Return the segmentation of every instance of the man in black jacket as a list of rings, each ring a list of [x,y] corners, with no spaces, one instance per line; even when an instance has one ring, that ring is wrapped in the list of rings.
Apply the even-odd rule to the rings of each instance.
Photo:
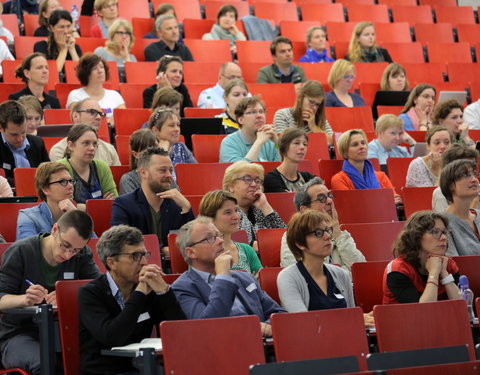
[[[0,167],[5,170],[5,174],[11,186],[14,186],[13,175],[14,168],[33,168],[46,161],[50,161],[44,142],[41,138],[33,135],[27,134],[26,116],[26,112],[22,105],[16,101],[11,100],[0,103],[0,129],[2,140],[0,144]]]

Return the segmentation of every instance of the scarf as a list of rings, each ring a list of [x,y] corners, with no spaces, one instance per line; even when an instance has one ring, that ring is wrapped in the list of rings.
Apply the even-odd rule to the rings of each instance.
[[[419,128],[420,120],[416,112],[414,107],[412,107],[408,112],[407,110],[407,114],[409,117],[415,130],[418,130]]]
[[[353,183],[356,189],[375,189],[381,187],[379,182],[376,176],[373,166],[369,160],[365,160],[363,172],[363,177],[357,170],[348,160],[344,160],[342,170],[346,173]]]
[[[383,54],[382,54],[380,49],[376,47],[371,50],[363,49],[362,50],[362,55],[364,62],[384,62],[385,60]]]
[[[325,49],[321,52],[320,53],[311,48],[308,48],[305,55],[306,56],[308,57],[309,62],[331,62],[336,61],[327,55],[327,49]]]
[[[230,44],[231,47],[235,45],[236,40],[236,36],[232,34],[226,30],[222,28],[217,24],[214,24],[210,32],[210,33],[215,40],[229,40]]]

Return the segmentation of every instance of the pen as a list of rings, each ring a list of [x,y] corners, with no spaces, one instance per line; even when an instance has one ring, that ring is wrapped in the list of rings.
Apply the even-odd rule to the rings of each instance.
[[[36,284],[33,284],[30,280],[26,279],[25,281],[31,286],[34,286]]]

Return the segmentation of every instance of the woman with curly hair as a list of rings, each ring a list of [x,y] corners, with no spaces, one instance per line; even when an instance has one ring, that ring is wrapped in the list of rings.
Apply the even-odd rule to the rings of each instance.
[[[375,39],[375,31],[373,23],[369,22],[360,22],[355,27],[351,38],[346,59],[354,63],[361,62],[387,62],[391,63],[392,59],[387,50],[378,46]]]

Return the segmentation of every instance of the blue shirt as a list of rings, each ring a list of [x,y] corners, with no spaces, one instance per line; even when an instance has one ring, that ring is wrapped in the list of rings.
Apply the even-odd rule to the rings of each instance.
[[[325,101],[325,107],[347,107],[343,102],[339,100],[334,91],[333,90],[327,93],[326,92]],[[348,93],[352,99],[353,103],[353,107],[362,106],[366,106],[366,104],[362,97],[357,94],[353,93]]]
[[[5,138],[3,132],[1,134],[3,143],[5,144],[8,149],[12,152],[14,158],[15,168],[31,168],[30,163],[26,155],[25,150],[29,148],[30,148],[30,144],[26,136],[22,144],[19,148],[15,148],[10,145]]]
[[[403,119],[404,125],[403,124],[403,129],[407,131],[415,131],[415,128],[412,121],[407,113],[403,113],[398,116],[402,119]]]
[[[329,57],[327,53],[327,49],[324,49],[321,54],[309,47],[306,51],[305,55],[301,57],[298,61],[301,62],[308,62],[312,63],[325,62],[332,62],[336,61],[333,58]]]
[[[406,147],[401,146],[397,146],[388,151],[387,152],[377,139],[375,139],[368,144],[368,154],[367,158],[371,159],[372,158],[377,158],[382,166],[383,165],[387,164],[387,159],[390,157],[410,157],[412,156],[409,152]],[[409,151],[413,153],[414,146],[412,146]]]
[[[46,202],[42,202],[40,205],[20,210],[18,216],[17,221],[16,240],[42,233],[50,233],[54,223],[54,220],[51,212]]]
[[[273,141],[269,140],[263,144],[257,160],[251,160],[245,157],[254,143],[248,140],[241,130],[228,135],[223,140],[220,147],[220,156],[219,161],[222,163],[240,161],[238,160],[253,161],[279,161],[279,155],[275,144]]]

